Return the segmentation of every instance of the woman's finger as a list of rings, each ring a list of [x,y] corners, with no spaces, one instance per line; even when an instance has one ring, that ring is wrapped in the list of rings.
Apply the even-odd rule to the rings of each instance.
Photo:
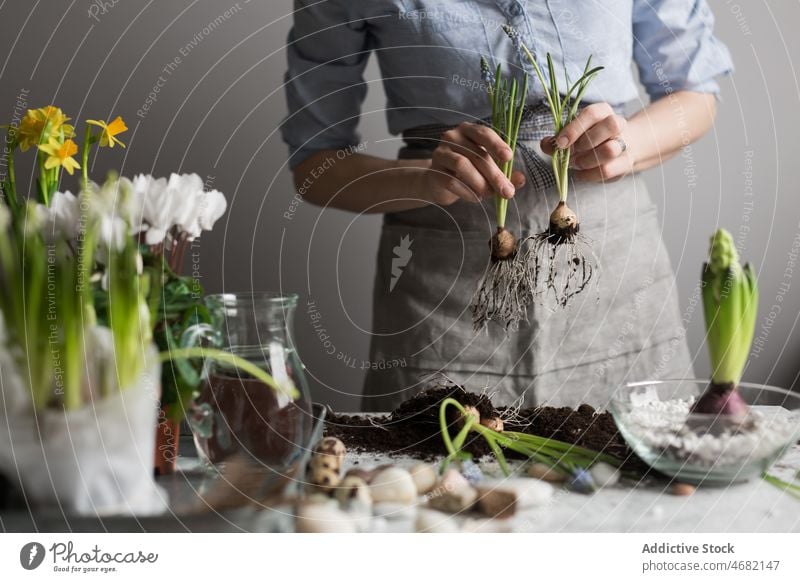
[[[437,196],[437,200],[446,200],[447,205],[451,204],[459,199],[472,203],[480,202],[480,198],[473,192],[459,179],[449,171],[443,169],[440,167],[431,167],[433,189]]]
[[[488,182],[495,192],[506,198],[511,198],[514,194],[514,186],[505,176],[487,150],[460,131],[453,130],[442,135],[442,140],[449,149],[468,158]]]
[[[612,115],[601,120],[593,126],[588,129],[584,134],[577,139],[572,147],[574,153],[578,153],[587,152],[597,147],[611,139],[620,136],[624,130],[627,123],[624,117],[617,115]]]
[[[587,106],[581,110],[573,121],[566,125],[556,137],[556,147],[559,149],[566,149],[571,146],[587,131],[602,120],[615,114],[610,105],[606,103],[596,103]]]
[[[595,168],[619,158],[624,152],[621,143],[615,139],[609,139],[596,147],[586,152],[572,156],[571,164],[575,169],[583,170]]]
[[[456,129],[462,134],[476,144],[483,148],[496,160],[500,162],[506,162],[512,159],[513,153],[511,149],[493,129],[487,126],[471,123],[463,123]]]
[[[493,195],[493,190],[486,180],[473,164],[469,158],[456,152],[446,148],[442,148],[440,152],[437,148],[438,153],[434,161],[438,166],[448,171],[454,179],[448,186],[449,190],[456,180],[461,183],[473,193],[476,197],[481,198]]]
[[[612,161],[590,169],[582,170],[577,170],[572,173],[577,180],[589,182],[612,182],[620,179],[629,173],[631,170],[629,163],[624,157],[618,157]]]

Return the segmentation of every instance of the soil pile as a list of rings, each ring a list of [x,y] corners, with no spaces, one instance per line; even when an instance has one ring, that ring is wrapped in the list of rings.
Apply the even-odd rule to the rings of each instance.
[[[641,471],[647,469],[622,438],[610,413],[597,411],[586,403],[577,408],[540,406],[520,410],[494,407],[486,395],[467,392],[460,386],[439,386],[426,390],[402,404],[389,415],[381,416],[342,415],[330,411],[326,420],[326,435],[340,438],[349,449],[365,452],[376,452],[391,455],[406,455],[423,460],[436,460],[446,453],[440,432],[439,411],[442,400],[452,397],[463,405],[476,407],[483,418],[502,417],[506,431],[522,432],[578,445],[611,455],[624,461],[626,469]],[[491,453],[489,447],[479,435],[473,433],[464,448],[477,458]],[[452,436],[456,433],[458,419],[454,416],[448,419]],[[513,452],[506,451],[510,458],[515,456]],[[451,406],[449,410],[455,415],[456,411]]]

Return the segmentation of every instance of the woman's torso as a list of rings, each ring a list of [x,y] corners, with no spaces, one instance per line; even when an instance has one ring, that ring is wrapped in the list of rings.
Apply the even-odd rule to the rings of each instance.
[[[532,78],[530,100],[542,99],[543,95],[532,69],[517,53],[501,27],[506,24],[516,27],[524,42],[544,65],[544,54],[552,54],[560,84],[565,66],[569,78],[578,79],[589,55],[606,69],[592,84],[585,96],[586,101],[603,101],[619,106],[635,98],[638,93],[632,70],[632,0],[606,0],[602,3],[577,0],[502,1],[492,0],[371,0],[353,6],[354,17],[363,18],[382,73],[387,100],[387,114],[390,132],[397,133],[409,128],[434,123],[456,123],[465,119],[483,117],[487,110],[486,87],[482,82],[479,63],[482,55],[494,66],[500,62],[506,71],[516,70],[519,75],[521,65]]]

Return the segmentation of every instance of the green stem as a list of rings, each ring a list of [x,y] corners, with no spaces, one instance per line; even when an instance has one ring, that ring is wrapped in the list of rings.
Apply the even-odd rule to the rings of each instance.
[[[19,208],[19,202],[16,188],[15,165],[15,151],[16,145],[12,144],[9,148],[7,159],[8,167],[8,178],[7,182],[8,186],[6,194],[9,201],[9,204],[14,211]]]
[[[768,483],[782,490],[786,493],[800,500],[800,486],[789,483],[782,480],[765,472],[762,475],[762,479]]]
[[[232,353],[217,349],[197,347],[189,347],[159,353],[159,358],[161,362],[179,359],[189,359],[196,358],[207,359],[231,365],[249,374],[262,382],[277,392],[294,399],[298,398],[300,394],[296,387],[281,386],[268,374],[262,369],[250,362]]]
[[[37,159],[39,171],[39,176],[37,181],[39,193],[39,202],[46,206],[49,205],[47,174],[45,166],[44,154],[39,150],[37,153]]]
[[[574,444],[529,434],[516,432],[506,432],[501,433],[506,437],[517,440],[536,447],[555,450],[563,453],[580,455],[595,460],[599,460],[617,466],[621,464],[620,460],[608,454],[596,451]]]
[[[84,141],[82,145],[81,165],[82,177],[82,190],[86,190],[88,186],[88,161],[91,142],[91,127],[87,125],[84,136]]]
[[[492,436],[488,436],[484,434],[485,439],[496,458],[505,476],[510,476],[510,469],[507,463],[505,456],[500,448],[497,444],[496,440]]]
[[[502,449],[512,450],[526,457],[546,464],[567,475],[576,467],[588,468],[595,462],[602,461],[617,467],[621,466],[621,461],[611,456],[576,445],[525,433],[511,432],[498,432],[478,423],[472,415],[468,415],[463,405],[453,398],[444,399],[440,407],[439,414],[440,430],[448,455],[442,464],[441,470],[444,471],[451,461],[457,458],[469,432],[474,431],[484,438],[501,467],[504,474],[509,476],[510,470]],[[459,411],[464,424],[454,440],[450,438],[446,411],[451,405]]]
[[[508,204],[508,200],[501,196],[497,196],[495,201],[496,213],[496,220],[498,228],[505,228]]]

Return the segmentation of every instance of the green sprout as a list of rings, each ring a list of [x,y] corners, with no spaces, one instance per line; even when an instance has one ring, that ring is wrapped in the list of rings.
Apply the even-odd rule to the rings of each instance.
[[[569,189],[569,169],[571,149],[554,148],[551,161],[559,201],[550,215],[547,229],[526,239],[527,249],[522,259],[525,272],[529,274],[529,288],[534,297],[541,300],[551,295],[559,307],[566,308],[573,298],[587,288],[596,270],[594,256],[589,239],[579,233],[580,227],[577,215],[567,204]],[[603,68],[599,66],[593,67],[591,55],[588,59],[581,75],[577,80],[571,82],[564,66],[565,90],[563,96],[559,87],[555,64],[550,53],[546,55],[548,81],[535,57],[521,39],[517,30],[509,26],[503,26],[504,30],[520,54],[524,56],[533,68],[543,90],[552,118],[554,135],[558,136],[564,128],[577,118],[581,102],[590,83]]]
[[[516,260],[518,248],[517,238],[506,226],[508,200],[496,192],[495,197],[496,221],[496,231],[490,239],[491,262],[479,282],[471,306],[475,332],[479,331],[491,320],[499,321],[508,331],[514,331],[525,316],[530,297],[527,285],[529,277],[522,262]],[[528,78],[525,74],[521,82],[511,76],[503,76],[500,63],[493,74],[486,59],[482,57],[480,63],[483,80],[487,84],[491,116],[491,126],[511,150],[512,155],[509,160],[498,164],[506,178],[511,178],[519,131],[525,110],[528,91]]]
[[[702,277],[703,288],[702,293],[708,345],[712,372],[712,382],[705,394],[694,404],[693,412],[729,416],[741,416],[747,413],[749,408],[737,390],[747,360],[755,330],[758,302],[758,289],[755,273],[749,264],[742,266],[732,237],[725,229],[719,229],[711,238],[709,260],[704,266]]]
[[[476,433],[484,439],[497,460],[504,475],[509,476],[511,471],[504,453],[504,449],[520,454],[528,459],[548,465],[556,472],[572,478],[585,478],[585,471],[596,462],[604,462],[618,468],[623,464],[620,460],[610,455],[594,451],[581,446],[525,433],[509,431],[498,431],[483,425],[477,416],[469,413],[461,403],[452,398],[446,398],[440,406],[439,417],[441,434],[448,454],[442,463],[441,470],[445,470],[452,461],[463,459],[468,454],[462,449],[470,433]],[[462,425],[455,437],[451,438],[447,420],[447,411],[450,406],[458,411]]]

